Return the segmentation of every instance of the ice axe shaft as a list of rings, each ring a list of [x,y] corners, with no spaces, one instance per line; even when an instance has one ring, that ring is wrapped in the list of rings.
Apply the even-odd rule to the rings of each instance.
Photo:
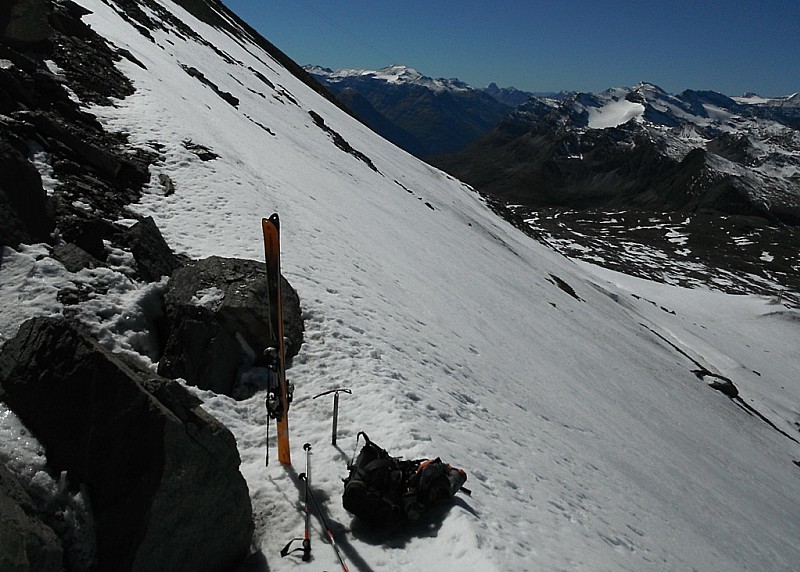
[[[339,404],[339,393],[353,394],[351,390],[347,388],[337,388],[323,392],[313,397],[313,399],[332,393],[334,394],[333,405],[333,412],[332,431],[331,444],[335,446],[337,441],[338,410]]]

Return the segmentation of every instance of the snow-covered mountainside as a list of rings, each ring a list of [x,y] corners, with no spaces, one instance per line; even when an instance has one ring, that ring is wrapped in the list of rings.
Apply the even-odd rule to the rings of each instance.
[[[283,273],[300,294],[306,341],[286,374],[296,387],[289,422],[294,465],[264,464],[266,428],[263,392],[240,401],[208,391],[195,391],[208,410],[235,433],[256,520],[254,552],[241,571],[339,569],[318,519],[312,518],[312,563],[278,555],[287,541],[303,534],[303,443],[313,444],[311,485],[350,570],[458,569],[467,570],[795,570],[800,557],[800,384],[800,313],[783,299],[678,288],[636,279],[568,259],[499,218],[471,187],[412,157],[376,135],[298,77],[213,0],[75,0],[90,12],[82,18],[123,56],[115,66],[132,81],[133,93],[104,105],[71,96],[133,151],[154,157],[143,197],[119,216],[126,225],[135,217],[152,216],[175,252],[195,258],[217,255],[262,260],[261,218],[278,211],[282,221]],[[0,344],[13,336],[22,320],[35,315],[67,313],[81,319],[105,345],[155,367],[149,314],[164,283],[145,284],[134,277],[131,252],[109,246],[106,265],[72,272],[52,257],[52,245],[42,243],[3,247],[0,262]],[[360,429],[393,454],[411,458],[435,456],[466,470],[472,494],[414,524],[379,531],[355,520],[341,507],[342,478]],[[0,409],[1,454],[18,471],[36,479],[46,469],[32,439],[3,405]],[[340,402],[338,446],[330,446],[331,403],[312,396],[338,386],[353,389]],[[61,186],[46,152],[31,153],[49,196],[58,198]],[[58,291],[95,284],[91,297],[65,308]],[[89,213],[98,209],[79,194],[83,184],[65,197]],[[70,87],[67,76],[51,61],[39,71]]]

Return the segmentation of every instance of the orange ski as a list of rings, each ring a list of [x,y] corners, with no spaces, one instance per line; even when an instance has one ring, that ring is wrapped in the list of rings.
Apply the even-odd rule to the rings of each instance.
[[[285,353],[283,328],[280,263],[280,227],[278,214],[276,212],[267,219],[262,219],[267,275],[267,288],[269,315],[269,331],[270,341],[267,349],[274,348],[270,374],[277,377],[277,395],[268,394],[267,403],[268,414],[267,425],[272,417],[277,420],[278,460],[282,464],[291,465],[288,424],[289,392],[285,374]],[[271,404],[270,397],[275,397],[278,402]],[[267,465],[270,459],[267,451]]]

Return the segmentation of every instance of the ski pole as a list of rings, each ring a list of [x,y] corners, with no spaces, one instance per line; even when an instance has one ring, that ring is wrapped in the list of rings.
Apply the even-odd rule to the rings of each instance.
[[[304,507],[305,515],[305,525],[303,547],[303,555],[302,560],[307,562],[310,558],[311,548],[311,544],[309,532],[310,512],[309,502],[310,476],[310,465],[311,447],[310,443],[305,443],[303,448],[306,452],[306,468],[305,491]]]
[[[306,562],[310,560],[311,556],[311,545],[309,529],[310,529],[309,523],[310,517],[309,497],[310,465],[310,455],[311,447],[310,443],[306,443],[303,447],[306,452],[306,479],[302,473],[300,477],[305,483],[305,493],[304,506],[305,520],[304,537],[301,539],[297,538],[291,539],[281,551],[281,556],[284,557],[290,553],[300,550],[303,551],[302,560]],[[289,551],[290,545],[297,540],[302,540],[302,547]]]
[[[349,572],[349,569],[336,543],[333,535],[324,517],[320,507],[310,487],[307,487],[307,492],[313,503],[323,527],[326,529],[326,533],[337,556],[344,572]],[[307,480],[305,473],[298,476],[303,480]]]
[[[339,394],[341,392],[352,394],[352,390],[345,388],[338,388],[323,392],[311,398],[314,399],[334,392],[333,411],[332,433],[331,444],[335,446],[337,439],[338,410]]]

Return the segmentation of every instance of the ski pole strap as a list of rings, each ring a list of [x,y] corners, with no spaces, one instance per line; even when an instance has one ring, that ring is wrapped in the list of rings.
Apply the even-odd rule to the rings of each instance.
[[[280,553],[281,557],[284,557],[291,553],[302,550],[304,550],[304,547],[295,548],[290,550],[291,545],[298,540],[302,542],[306,539],[302,538],[294,538],[288,542],[286,546],[282,549]]]
[[[310,541],[308,538],[294,538],[288,542],[286,546],[282,549],[280,553],[281,557],[285,557],[289,554],[296,552],[303,551],[302,560],[305,561],[310,561],[310,554],[311,550]],[[301,541],[302,545],[299,547],[290,550],[290,546],[296,541]]]

